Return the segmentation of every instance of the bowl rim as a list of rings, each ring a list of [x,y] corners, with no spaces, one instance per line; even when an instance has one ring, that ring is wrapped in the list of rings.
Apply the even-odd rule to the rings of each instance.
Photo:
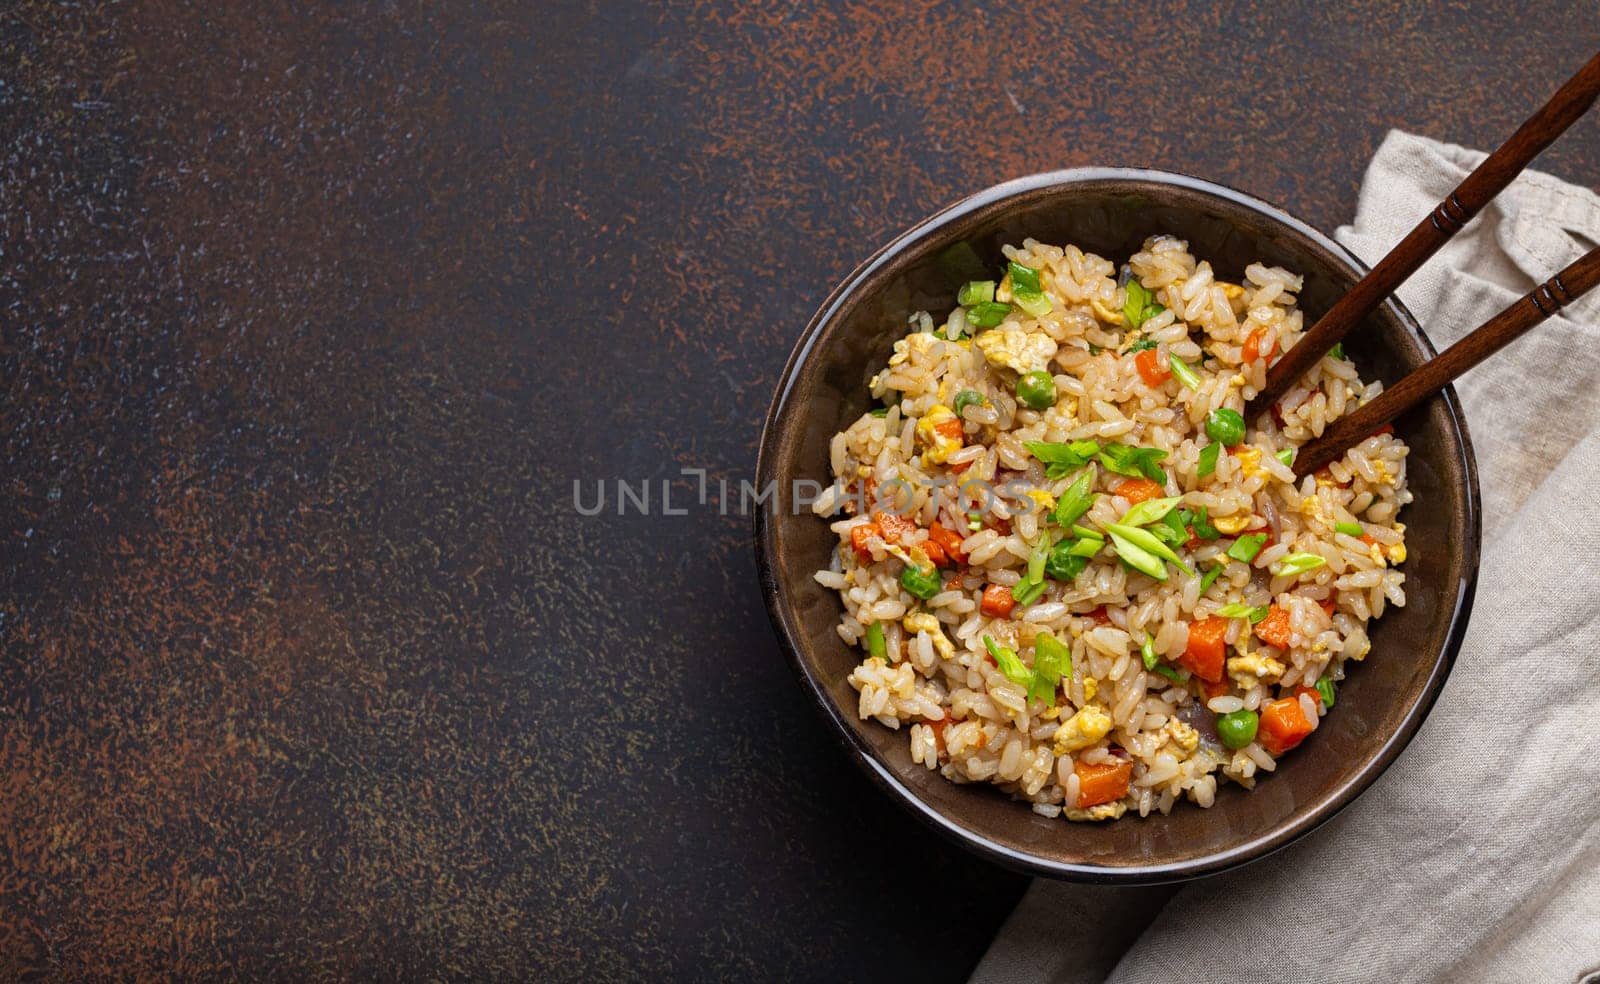
[[[802,658],[790,603],[774,562],[775,527],[764,508],[754,510],[752,533],[763,600],[784,655],[831,730],[873,782],[923,822],[965,848],[1004,867],[1032,875],[1084,883],[1132,885],[1181,881],[1218,873],[1256,861],[1300,839],[1333,818],[1373,784],[1409,744],[1438,699],[1460,650],[1473,605],[1480,563],[1481,507],[1475,456],[1462,408],[1452,385],[1440,391],[1467,481],[1464,500],[1467,540],[1461,546],[1463,561],[1444,643],[1415,701],[1369,762],[1349,776],[1303,817],[1221,851],[1177,862],[1110,867],[1054,860],[1011,848],[950,819],[903,782],[855,732],[839,706]],[[836,286],[806,325],[783,368],[759,438],[755,480],[761,489],[774,477],[779,419],[796,383],[797,369],[810,357],[819,338],[846,300],[892,258],[952,221],[1033,192],[1094,185],[1144,183],[1160,188],[1177,187],[1244,207],[1307,238],[1362,277],[1369,268],[1340,243],[1280,208],[1235,188],[1182,173],[1143,168],[1092,166],[1036,173],[1003,182],[963,197],[916,223],[873,252]],[[1430,360],[1438,354],[1415,318],[1394,295],[1386,300]]]

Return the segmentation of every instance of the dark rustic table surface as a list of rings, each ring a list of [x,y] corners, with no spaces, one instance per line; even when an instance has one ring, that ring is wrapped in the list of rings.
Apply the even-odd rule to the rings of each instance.
[[[1178,169],[1244,188],[1329,229],[1350,217],[1364,164],[1391,125],[1482,147],[1498,141],[1592,51],[1596,33],[1570,3],[996,4],[658,4],[105,2],[7,4],[0,12],[0,309],[3,313],[0,578],[0,979],[213,976],[308,979],[456,977],[957,980],[966,975],[1025,884],[935,839],[873,791],[808,708],[773,640],[756,589],[748,518],[692,507],[685,516],[578,516],[573,481],[749,477],[761,419],[793,339],[832,284],[896,231],[958,196],[1027,172],[1098,162]],[[1541,163],[1586,184],[1600,179],[1600,141],[1588,120]]]

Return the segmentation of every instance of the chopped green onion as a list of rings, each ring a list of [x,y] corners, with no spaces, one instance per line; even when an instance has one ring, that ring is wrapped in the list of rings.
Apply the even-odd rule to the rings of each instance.
[[[1342,341],[1334,346],[1329,351],[1329,356],[1342,361],[1346,359]]]
[[[959,305],[965,307],[983,303],[994,302],[996,283],[992,280],[968,282],[959,289],[957,300]]]
[[[971,307],[968,312],[968,320],[978,328],[992,328],[1000,324],[1010,311],[1010,305],[997,302],[983,302]]]
[[[1315,688],[1321,697],[1324,710],[1330,709],[1334,706],[1336,695],[1334,681],[1328,675],[1324,675],[1315,682]]]
[[[1187,672],[1180,672],[1167,664],[1159,664],[1154,667],[1154,672],[1164,676],[1177,683],[1183,683],[1187,681],[1188,677]]]
[[[919,599],[926,600],[937,594],[942,587],[942,581],[936,568],[929,568],[924,571],[908,564],[901,572],[899,582],[906,591]]]
[[[1246,423],[1240,413],[1228,407],[1219,407],[1208,414],[1204,426],[1205,433],[1216,443],[1229,447],[1236,446],[1244,441],[1246,434]]]
[[[1351,522],[1335,522],[1334,527],[1337,532],[1353,537],[1359,538],[1365,534],[1363,527],[1359,523]]]
[[[1031,317],[1040,318],[1050,313],[1052,306],[1050,299],[1042,292],[1022,289],[1013,289],[1013,303]]]
[[[1113,443],[1103,447],[1099,453],[1099,459],[1110,471],[1130,477],[1144,477],[1163,485],[1166,483],[1166,473],[1157,463],[1167,457],[1167,452],[1163,450],[1117,444]]]
[[[1168,577],[1164,561],[1159,557],[1134,544],[1112,529],[1111,536],[1114,549],[1121,559],[1132,568],[1159,581],[1165,581]]]
[[[1045,567],[1045,572],[1049,577],[1062,582],[1070,582],[1080,575],[1087,566],[1089,558],[1077,554],[1073,551],[1081,544],[1090,541],[1063,541],[1053,548]]]
[[[1156,341],[1147,337],[1141,336],[1128,347],[1124,354],[1135,354],[1141,351],[1157,348],[1158,344]]]
[[[1052,480],[1063,478],[1086,465],[1101,449],[1097,442],[1089,440],[1066,443],[1032,441],[1024,442],[1025,448],[1037,459],[1046,465],[1046,477]]]
[[[1135,330],[1139,329],[1145,321],[1161,313],[1165,308],[1154,302],[1153,295],[1135,278],[1130,278],[1125,287],[1125,300],[1123,312],[1127,328]]]
[[[1148,531],[1170,547],[1175,548],[1187,545],[1190,535],[1180,514],[1187,510],[1175,510],[1168,513],[1162,520],[1147,527]]]
[[[983,638],[986,648],[1003,674],[1014,683],[1025,686],[1031,682],[1032,675],[1014,649],[997,645],[987,633]]]
[[[1072,675],[1071,651],[1048,632],[1039,632],[1034,639],[1034,662],[1033,675],[1029,687],[1029,699],[1041,699],[1051,706],[1055,703],[1056,690],[1063,678]]]
[[[882,623],[874,622],[867,626],[866,638],[869,657],[883,659],[887,662],[887,652]]]
[[[1042,580],[1045,562],[1051,549],[1051,543],[1048,536],[1041,536],[1031,550],[1027,565],[1027,580],[1036,582]]]
[[[1126,525],[1138,527],[1146,526],[1162,519],[1182,500],[1181,496],[1146,500],[1131,507],[1123,516],[1120,522]]]
[[[1216,615],[1225,618],[1248,618],[1252,624],[1256,624],[1265,619],[1269,613],[1269,608],[1265,606],[1254,607],[1238,603],[1234,603],[1222,607],[1216,611]]]
[[[1068,556],[1076,557],[1091,558],[1100,552],[1104,547],[1105,543],[1104,539],[1097,539],[1083,538],[1069,543]]]
[[[1287,555],[1271,567],[1271,573],[1275,576],[1293,576],[1308,572],[1324,566],[1327,562],[1325,558],[1316,554],[1300,552]]]
[[[1007,272],[1011,279],[1014,294],[1018,289],[1025,291],[1042,292],[1042,287],[1039,276],[1039,272],[1035,269],[1024,266],[1008,259],[1007,266]]]
[[[1030,606],[1036,602],[1046,589],[1046,584],[1042,581],[1026,581],[1020,582],[1012,588],[1013,599],[1019,604],[1025,607]]]
[[[1203,506],[1198,514],[1192,516],[1187,525],[1191,526],[1196,537],[1204,541],[1213,541],[1219,539],[1221,535],[1220,531],[1208,521],[1208,507]]]
[[[1098,540],[1104,542],[1105,536],[1101,531],[1091,528],[1078,525],[1071,525],[1071,532],[1077,536],[1086,539]]]
[[[1200,585],[1200,595],[1204,595],[1225,568],[1225,563],[1218,563],[1202,577]]]
[[[1098,494],[1090,491],[1096,477],[1094,469],[1087,469],[1058,499],[1053,514],[1054,521],[1061,526],[1071,526],[1089,510]]]
[[[1290,448],[1281,450],[1276,453],[1276,457],[1286,466],[1292,465],[1296,454],[1295,449]]]
[[[1159,660],[1155,651],[1151,634],[1147,630],[1141,649],[1141,655],[1144,667],[1148,670],[1154,670],[1158,664]]]
[[[886,417],[889,410],[889,407],[879,407],[870,411],[870,415],[876,417],[881,418]]]
[[[1269,534],[1264,532],[1240,536],[1227,551],[1227,556],[1246,564],[1251,563],[1260,552]]]
[[[1149,531],[1121,524],[1108,524],[1107,528],[1114,538],[1121,536],[1124,540],[1157,557],[1170,561],[1186,573],[1193,573],[1183,564],[1179,555]]]
[[[1093,343],[1089,343],[1089,351],[1092,356],[1098,356],[1103,350],[1101,347]]]
[[[983,526],[981,513],[975,510],[967,512],[967,527],[969,531],[979,531]]]
[[[1216,467],[1222,445],[1218,443],[1211,443],[1202,449],[1199,455],[1198,477],[1204,478],[1212,474]]]
[[[1174,354],[1169,353],[1169,363],[1173,375],[1182,385],[1191,390],[1197,390],[1200,385],[1200,379],[1184,361]]]

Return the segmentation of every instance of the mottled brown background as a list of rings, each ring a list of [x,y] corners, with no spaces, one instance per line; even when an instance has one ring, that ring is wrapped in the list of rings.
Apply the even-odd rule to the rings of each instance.
[[[297,980],[374,977],[961,979],[1023,885],[927,835],[871,791],[815,719],[775,649],[756,591],[746,518],[701,510],[682,518],[578,519],[570,503],[574,478],[666,478],[691,465],[734,480],[750,474],[761,417],[793,338],[833,282],[892,233],[959,195],[1026,171],[1116,162],[1179,169],[1239,186],[1329,228],[1351,215],[1362,166],[1389,125],[1483,146],[1500,138],[1595,46],[1593,8],[1561,2],[1212,5],[892,4],[639,6],[381,2],[260,3],[9,3],[0,8],[0,421],[0,979],[234,975]],[[1595,119],[1546,156],[1545,166],[1592,184],[1600,173]]]

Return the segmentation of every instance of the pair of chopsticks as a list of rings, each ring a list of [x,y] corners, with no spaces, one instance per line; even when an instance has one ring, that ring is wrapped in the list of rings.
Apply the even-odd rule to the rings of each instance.
[[[1246,417],[1252,420],[1267,410],[1304,374],[1499,193],[1538,155],[1589,109],[1600,95],[1600,57],[1598,53],[1508,139],[1483,162],[1269,369],[1264,389],[1248,403]],[[1371,401],[1332,423],[1319,438],[1301,448],[1291,466],[1298,478],[1320,469],[1369,436],[1600,283],[1600,249],[1595,248]]]

